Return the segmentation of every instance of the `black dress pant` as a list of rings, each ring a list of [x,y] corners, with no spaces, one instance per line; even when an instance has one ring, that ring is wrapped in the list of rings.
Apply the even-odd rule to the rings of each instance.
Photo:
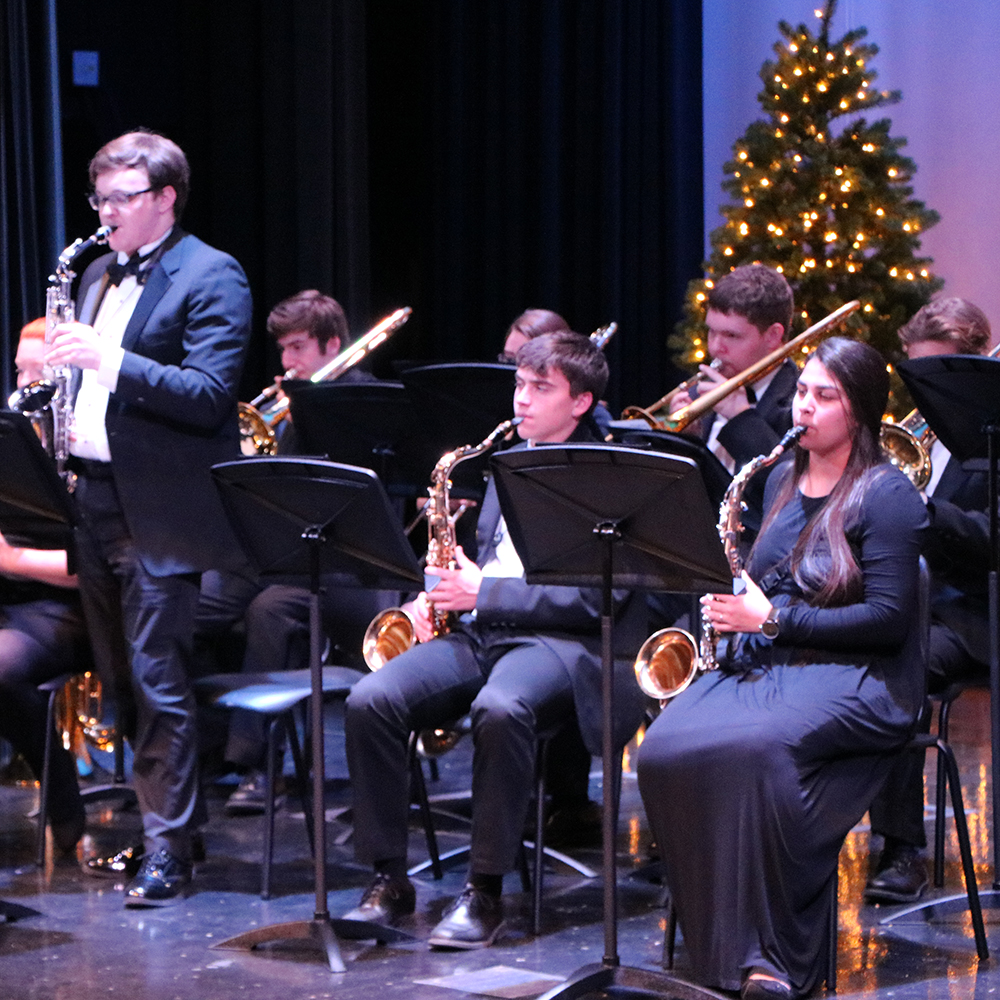
[[[78,532],[78,567],[82,601],[96,661],[106,691],[114,692],[118,725],[133,747],[133,781],[143,818],[147,852],[165,849],[183,860],[190,860],[190,832],[204,820],[204,806],[200,799],[197,769],[198,747],[194,697],[189,678],[201,574],[154,576],[147,571],[125,520],[113,479],[81,475],[76,494],[83,528]]]
[[[357,859],[368,864],[407,857],[409,786],[407,747],[410,732],[444,725],[470,712],[474,745],[470,870],[476,874],[503,875],[514,867],[533,788],[538,734],[575,720],[571,678],[565,665],[540,638],[483,636],[470,628],[418,645],[357,682],[347,699],[346,746],[354,798],[355,844]]]

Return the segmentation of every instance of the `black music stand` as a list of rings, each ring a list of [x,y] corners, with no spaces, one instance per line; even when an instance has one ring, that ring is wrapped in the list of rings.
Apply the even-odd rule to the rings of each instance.
[[[510,365],[494,363],[454,362],[412,367],[400,372],[399,376],[420,416],[421,432],[434,455],[424,477],[426,482],[437,458],[451,449],[484,439],[499,423],[511,415],[515,368]],[[488,463],[488,455],[468,460],[454,470],[452,496],[481,498],[484,492],[483,473]]]
[[[298,452],[307,455],[322,456],[333,462],[374,469],[391,496],[413,496],[424,492],[430,471],[440,452],[434,452],[423,440],[415,409],[406,388],[398,382],[334,382],[288,381],[284,387],[289,396]]]
[[[28,418],[23,413],[0,411],[0,466],[6,474],[0,479],[0,530],[9,542],[19,546],[49,550],[66,549],[68,572],[75,572],[75,545],[74,532],[77,521],[76,509],[50,455],[44,450]],[[115,735],[112,782],[81,788],[81,798],[86,802],[110,800],[135,801],[135,791],[125,782],[124,747],[119,733]],[[39,829],[39,865],[44,848],[44,828]],[[48,789],[42,788],[39,794],[43,802]]]
[[[617,952],[617,909],[613,788],[617,781],[612,735],[614,716],[613,587],[685,592],[729,589],[733,581],[716,528],[716,517],[697,463],[691,458],[619,447],[570,444],[512,451],[492,458],[500,505],[529,583],[594,587],[602,590],[602,713],[604,934],[605,952],[602,962],[581,967],[567,982],[544,994],[540,1000],[576,997],[615,986],[689,1000],[723,1000],[722,995],[665,973],[621,966]]]
[[[1000,359],[973,355],[947,355],[907,360],[896,366],[923,418],[952,455],[968,470],[986,471],[988,476],[989,556],[988,593],[991,711],[993,877],[992,890],[978,893],[982,908],[1000,909],[1000,603],[1000,524],[998,512],[998,476],[1000,472]],[[963,911],[968,908],[968,896],[964,893],[918,903],[895,911],[880,921],[883,925],[915,912],[924,912],[927,918]]]
[[[394,928],[329,917],[326,881],[326,847],[324,799],[325,769],[319,593],[321,576],[327,584],[352,585],[375,589],[409,589],[424,577],[379,478],[369,469],[312,459],[256,458],[218,464],[212,470],[230,521],[257,573],[277,581],[300,583],[306,577],[310,587],[310,653],[315,885],[315,911],[312,919],[271,925],[249,931],[219,943],[216,947],[245,949],[280,940],[309,940],[325,953],[331,972],[346,972],[337,937],[384,942],[408,940],[411,936]]]

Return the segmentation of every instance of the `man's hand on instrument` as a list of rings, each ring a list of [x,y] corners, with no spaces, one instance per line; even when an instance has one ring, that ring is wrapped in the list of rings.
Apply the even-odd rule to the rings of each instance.
[[[104,352],[108,345],[103,342],[92,327],[81,323],[58,324],[54,329],[52,345],[45,355],[45,364],[51,367],[75,366],[80,368],[97,370],[100,366]]]
[[[761,624],[765,621],[771,608],[771,603],[745,571],[740,575],[746,586],[746,590],[740,595],[720,594],[709,594],[702,597],[701,602],[706,610],[708,620],[716,632],[756,632]]]
[[[434,638],[433,625],[430,615],[431,609],[426,593],[421,592],[416,599],[403,605],[402,609],[410,614],[414,622],[414,632],[418,642],[426,642]]]
[[[439,611],[453,611],[460,612],[472,610],[475,606],[482,579],[482,572],[476,563],[466,556],[461,546],[456,546],[455,555],[456,569],[440,569],[428,566],[426,572],[440,577],[440,582],[428,593],[428,597]]]

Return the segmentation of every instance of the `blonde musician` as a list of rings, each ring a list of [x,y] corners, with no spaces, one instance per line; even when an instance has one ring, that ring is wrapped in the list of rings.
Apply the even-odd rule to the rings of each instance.
[[[930,524],[925,553],[932,575],[930,649],[927,667],[929,690],[934,693],[959,680],[988,677],[988,614],[987,575],[989,567],[988,481],[985,472],[966,472],[937,439],[930,447],[931,477],[924,491]],[[871,810],[872,832],[884,836],[884,846],[866,886],[865,899],[877,903],[904,903],[918,900],[928,885],[925,849],[923,774],[924,754],[914,753],[901,757]],[[991,327],[983,311],[967,300],[953,297],[938,299],[920,309],[898,334],[908,359],[950,354],[984,354],[990,349]]]
[[[48,695],[38,690],[38,685],[66,673],[82,672],[92,666],[75,576],[68,575],[66,553],[60,550],[37,550],[13,546],[0,534],[0,733],[23,757],[38,780],[42,775]],[[63,747],[61,739],[54,739],[48,802],[49,823],[57,851],[72,852],[84,831],[86,816],[79,793],[74,757]],[[19,389],[43,377],[45,319],[39,318],[22,329],[15,360]]]

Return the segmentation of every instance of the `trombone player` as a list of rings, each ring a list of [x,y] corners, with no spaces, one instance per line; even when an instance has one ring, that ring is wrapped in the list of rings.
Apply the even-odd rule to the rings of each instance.
[[[793,294],[784,276],[770,267],[756,264],[740,266],[719,279],[708,294],[706,321],[708,354],[717,366],[700,365],[701,387],[704,391],[735,377],[779,347],[790,332],[793,310]],[[753,386],[740,387],[721,400],[706,418],[702,430],[703,441],[732,474],[757,455],[769,452],[791,427],[791,405],[798,374],[797,366],[788,358],[776,369],[760,378]],[[692,402],[691,393],[682,389],[670,402],[671,414]],[[759,525],[759,517],[747,527],[754,531]]]

